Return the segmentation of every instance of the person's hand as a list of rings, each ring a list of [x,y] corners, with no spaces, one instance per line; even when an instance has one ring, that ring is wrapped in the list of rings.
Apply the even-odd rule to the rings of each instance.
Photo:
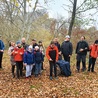
[[[53,61],[50,57],[49,61]]]
[[[24,53],[20,52],[20,56],[21,55]]]
[[[81,52],[85,49],[80,49],[80,53]]]
[[[4,50],[0,50],[2,52],[4,52]]]
[[[27,63],[24,63],[24,66],[27,66]]]

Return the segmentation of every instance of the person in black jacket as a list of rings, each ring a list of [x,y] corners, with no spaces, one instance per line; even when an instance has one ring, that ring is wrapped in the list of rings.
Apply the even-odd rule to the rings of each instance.
[[[86,69],[86,58],[87,52],[89,49],[88,43],[85,41],[85,37],[83,36],[82,36],[80,41],[77,43],[76,50],[76,55],[77,53],[76,60],[77,58],[76,66],[78,73],[80,70],[80,63],[82,59],[82,71],[85,71]]]
[[[73,48],[72,43],[70,41],[70,36],[68,34],[65,38],[65,40],[61,45],[61,53],[63,54],[64,60],[69,62],[70,64],[70,58],[72,54]]]

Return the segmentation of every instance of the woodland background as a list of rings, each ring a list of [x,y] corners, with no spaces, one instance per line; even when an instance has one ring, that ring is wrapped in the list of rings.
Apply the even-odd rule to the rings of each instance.
[[[86,41],[90,44],[94,43],[95,40],[98,39],[98,32],[97,27],[88,25],[91,24],[95,21],[97,21],[90,17],[86,18],[84,17],[86,12],[94,9],[95,11],[94,15],[97,14],[98,10],[98,0],[82,0],[84,1],[80,4],[82,5],[77,6],[77,0],[68,0],[70,3],[70,5],[64,5],[63,7],[67,6],[68,9],[64,9],[69,11],[69,19],[65,19],[64,17],[60,16],[59,15],[57,19],[53,18],[50,18],[46,8],[41,6],[40,5],[39,0],[35,0],[33,3],[33,0],[0,0],[0,35],[2,35],[2,39],[4,42],[6,47],[5,50],[3,60],[3,70],[0,70],[0,98],[98,98],[98,73],[91,73],[86,72],[76,73],[75,70],[76,56],[74,50],[71,59],[71,64],[72,76],[68,77],[61,76],[60,75],[58,80],[49,81],[49,65],[47,59],[45,58],[44,66],[46,70],[44,70],[41,76],[42,77],[35,78],[34,76],[29,80],[28,81],[23,78],[19,80],[15,79],[17,78],[12,78],[11,73],[11,67],[8,55],[7,53],[9,41],[13,40],[16,42],[17,40],[21,40],[22,37],[25,37],[28,44],[30,44],[32,39],[35,38],[37,41],[42,40],[45,47],[47,47],[52,39],[56,37],[60,38],[58,39],[61,44],[64,40],[66,35],[69,34],[71,37],[71,41],[73,45],[73,46],[75,50],[76,44],[80,39],[80,38],[83,34],[86,38]],[[50,0],[43,0],[46,5],[50,2],[53,2]],[[95,71],[97,72],[98,70],[98,65],[96,62]],[[27,8],[33,9],[31,11],[27,10]],[[88,54],[87,56],[87,67],[88,65]],[[88,29],[87,26],[89,26],[90,27]]]

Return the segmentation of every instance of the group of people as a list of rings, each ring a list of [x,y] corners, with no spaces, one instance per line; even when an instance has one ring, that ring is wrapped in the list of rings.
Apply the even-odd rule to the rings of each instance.
[[[11,41],[9,45],[8,54],[10,55],[10,59],[12,67],[12,76],[15,77],[15,65],[16,67],[16,76],[18,79],[23,76],[23,69],[27,70],[26,71],[26,79],[30,78],[33,73],[37,78],[40,74],[41,76],[41,70],[45,69],[43,67],[44,57],[46,56],[49,61],[50,69],[50,80],[54,79],[53,78],[53,71],[54,73],[54,78],[57,79],[57,68],[56,63],[62,55],[64,59],[64,60],[70,64],[70,59],[72,55],[73,51],[73,46],[71,42],[70,41],[70,36],[66,34],[64,42],[62,42],[62,44],[59,43],[58,38],[54,38],[54,40],[50,42],[49,46],[45,49],[45,47],[43,45],[42,41],[40,41],[37,43],[35,39],[32,39],[32,43],[30,45],[26,44],[25,38],[21,38],[23,39],[21,41],[17,41],[16,44],[12,41]],[[80,73],[80,64],[82,60],[82,68],[81,70],[84,71],[87,69],[88,73],[89,71],[94,72],[94,68],[96,60],[98,57],[98,40],[94,40],[96,41],[91,45],[89,46],[87,42],[86,41],[84,36],[81,36],[81,38],[79,42],[77,43],[75,51],[76,55],[76,71]],[[4,48],[4,44],[1,39],[0,42],[0,68],[2,68],[2,59]],[[86,56],[88,51],[89,53],[89,59],[88,70],[86,67]],[[53,70],[54,68],[54,72]]]
[[[35,39],[32,39],[32,43],[30,45],[26,44],[25,38],[21,38],[23,39],[21,41],[17,41],[15,45],[15,43],[11,41],[9,45],[8,54],[10,55],[10,59],[12,67],[12,76],[15,77],[15,65],[16,67],[16,76],[19,80],[20,77],[23,77],[23,69],[27,70],[26,71],[26,79],[30,78],[33,73],[35,76],[36,77],[41,74],[41,70],[43,70],[43,63],[45,54],[45,50],[43,45],[41,40],[40,42],[39,40],[38,44],[37,44]]]

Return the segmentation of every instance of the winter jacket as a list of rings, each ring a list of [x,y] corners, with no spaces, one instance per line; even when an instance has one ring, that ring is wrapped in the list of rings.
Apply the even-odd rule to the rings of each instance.
[[[13,52],[14,60],[17,61],[23,61],[24,48],[21,48],[15,47]]]
[[[27,64],[28,65],[34,64],[35,61],[33,52],[25,51],[25,52],[23,56],[23,62]]]
[[[72,43],[69,41],[64,41],[61,46],[61,51],[63,55],[67,56],[72,55],[73,49]]]
[[[35,49],[34,51],[35,63],[39,63],[43,62],[43,57],[42,53],[38,50],[36,51]]]
[[[46,51],[46,55],[49,61],[51,59],[54,61],[58,61],[58,50],[57,46],[54,46],[52,49],[51,46],[50,46],[48,47],[47,47]]]
[[[97,58],[98,56],[98,45],[92,44],[94,45],[92,45],[89,47],[90,51],[90,56],[94,58]]]
[[[76,50],[76,54],[85,55],[87,54],[87,52],[89,49],[88,43],[85,41],[80,41],[77,43]],[[80,49],[83,49],[83,51],[80,51]]]
[[[4,50],[5,47],[3,42],[4,41],[0,40],[0,50]]]
[[[60,46],[61,45],[57,42],[54,44],[57,46],[59,53],[61,51]]]

